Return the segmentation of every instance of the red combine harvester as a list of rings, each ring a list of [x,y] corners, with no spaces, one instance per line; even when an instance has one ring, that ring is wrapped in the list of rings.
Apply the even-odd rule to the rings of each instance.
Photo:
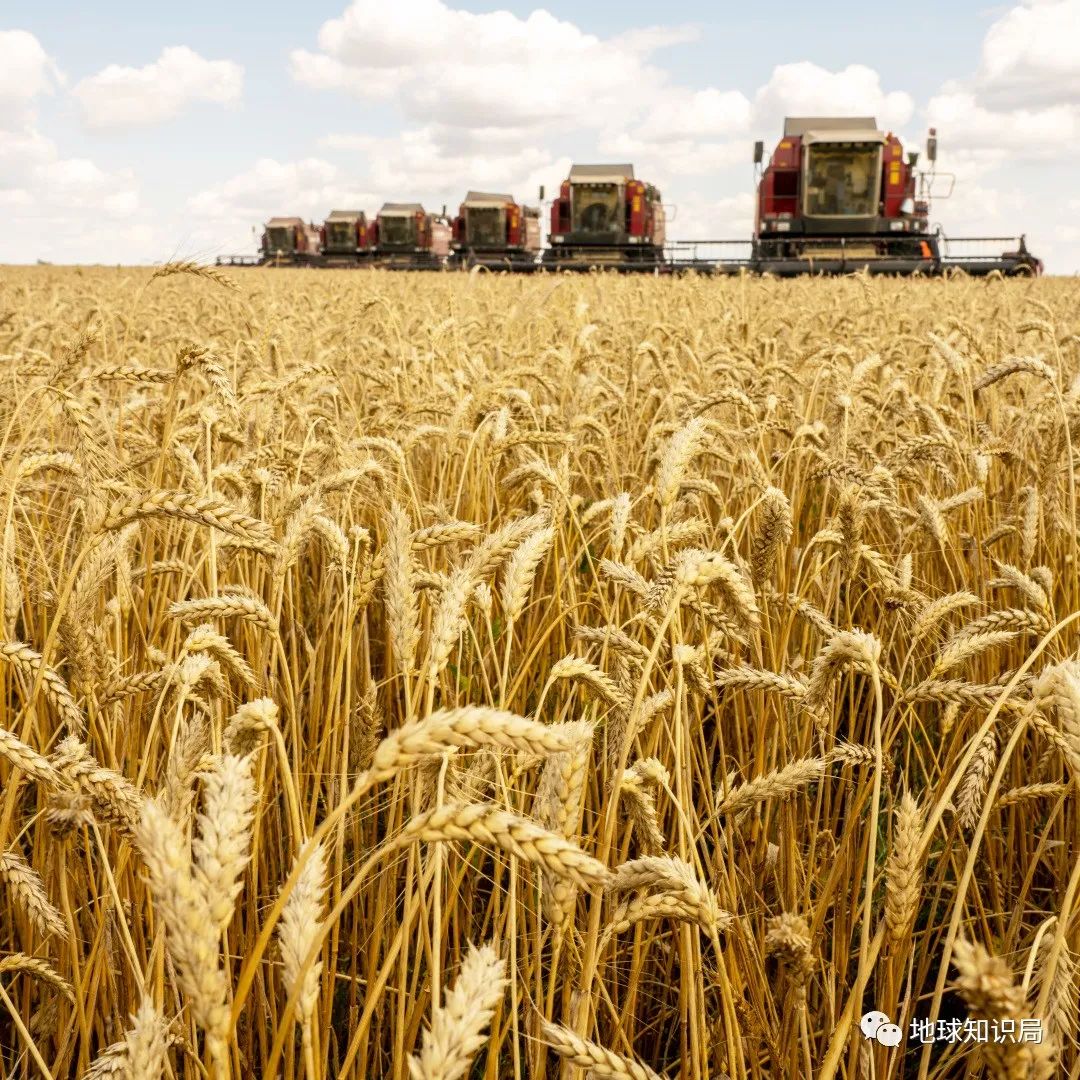
[[[307,265],[320,255],[320,233],[316,226],[305,222],[299,217],[279,217],[270,219],[265,226],[262,238],[262,255],[258,261],[277,265]]]
[[[494,270],[534,270],[541,247],[539,209],[518,204],[511,195],[469,191],[452,223],[451,265],[470,268],[479,265]]]
[[[372,227],[373,232],[372,245],[374,266],[391,269],[429,269],[443,266],[449,253],[450,229],[445,217],[427,213],[419,203],[386,203],[380,210]]]
[[[345,210],[335,210],[328,215],[321,229],[322,265],[348,265],[369,257],[371,253],[371,234],[365,214],[361,211]]]
[[[445,215],[427,214],[419,203],[386,203],[371,224],[360,211],[335,211],[328,217],[321,233],[298,218],[273,218],[264,229],[261,255],[218,256],[221,265],[375,266],[393,269],[440,269],[453,249],[452,265],[525,272],[537,269],[774,274],[779,275],[868,273],[938,275],[955,269],[973,275],[1033,276],[1042,273],[1042,262],[1027,249],[1025,237],[952,238],[930,223],[930,200],[950,197],[955,177],[936,171],[937,137],[933,128],[926,146],[930,171],[917,171],[918,152],[905,152],[896,135],[880,130],[872,117],[804,117],[786,119],[782,138],[766,164],[762,141],[754,147],[758,207],[752,239],[665,241],[665,209],[657,188],[635,178],[632,164],[574,165],[552,203],[550,241],[539,262],[539,213],[508,196],[469,191],[451,227]]]
[[[633,165],[573,165],[551,208],[550,247],[543,253],[543,267],[551,269],[587,270],[594,268],[610,268],[622,270],[654,270],[664,264],[665,216],[660,193],[654,186],[635,179]]]
[[[891,274],[936,273],[955,267],[972,275],[996,270],[1015,276],[1041,273],[1042,263],[1028,252],[1024,237],[950,240],[929,224],[930,200],[935,179],[948,181],[951,195],[952,175],[935,173],[937,137],[932,128],[926,151],[933,171],[917,173],[918,152],[905,153],[897,136],[880,130],[873,118],[786,118],[783,137],[762,170],[763,143],[755,144],[754,162],[760,168],[753,250],[753,270],[785,276],[808,273],[846,273],[858,270]],[[1013,250],[992,251],[993,244],[1014,243]],[[966,254],[956,251],[959,247],[975,248]]]

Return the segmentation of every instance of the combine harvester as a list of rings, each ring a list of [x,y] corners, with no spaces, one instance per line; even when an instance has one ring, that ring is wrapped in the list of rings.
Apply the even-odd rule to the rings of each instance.
[[[541,246],[541,234],[538,208],[520,205],[509,195],[469,191],[452,223],[452,231],[450,265],[464,268],[481,267],[493,270],[531,271],[536,269]]]
[[[934,185],[943,181],[949,185],[942,198],[951,196],[954,176],[936,173],[937,139],[933,128],[926,145],[931,172],[916,172],[918,152],[905,153],[897,136],[879,130],[874,118],[786,118],[782,140],[762,169],[764,143],[756,142],[753,156],[757,174],[757,208],[753,241],[694,241],[674,243],[667,251],[671,267],[723,273],[768,273],[780,276],[863,272],[899,275],[936,275],[953,269],[979,276],[995,271],[1012,276],[1033,276],[1042,272],[1042,263],[1027,250],[1024,236],[950,239],[928,222]],[[737,256],[726,254],[738,246],[750,249]],[[1002,252],[998,245],[1013,245]]]
[[[218,259],[218,263],[226,262],[231,265],[258,265],[297,266],[312,265],[319,255],[321,243],[319,230],[314,224],[306,223],[299,217],[277,217],[269,220],[264,228],[260,244],[261,256],[230,256]]]
[[[347,210],[334,210],[326,219],[321,230],[321,252],[316,264],[323,266],[348,266],[372,258],[372,232],[363,211]]]
[[[540,252],[539,210],[521,205],[510,196],[469,191],[451,227],[444,215],[427,214],[419,203],[386,203],[370,225],[361,211],[333,211],[320,232],[299,218],[274,218],[264,228],[261,256],[222,256],[217,263],[234,265],[369,266],[396,269],[440,269],[447,265],[517,272],[612,269],[621,272],[802,275],[851,273],[939,275],[954,270],[976,275],[1034,276],[1042,272],[1042,262],[1027,249],[1024,236],[953,239],[930,225],[930,199],[950,197],[955,177],[936,171],[937,139],[933,128],[927,143],[930,172],[917,172],[918,152],[905,153],[897,136],[880,130],[873,118],[787,118],[782,139],[765,165],[762,141],[753,148],[758,202],[752,239],[665,242],[666,211],[657,188],[636,178],[631,164],[574,165],[551,205],[549,246]]]
[[[385,203],[380,210],[374,223],[371,256],[368,264],[381,268],[402,270],[413,269],[436,269],[444,266],[448,255],[451,231],[445,217],[427,213],[419,203]]]
[[[611,165],[574,165],[552,204],[549,246],[543,253],[542,264],[545,269],[581,271],[608,267],[623,272],[661,270],[665,268],[665,212],[659,191],[653,186],[635,178],[633,165],[628,164]]]

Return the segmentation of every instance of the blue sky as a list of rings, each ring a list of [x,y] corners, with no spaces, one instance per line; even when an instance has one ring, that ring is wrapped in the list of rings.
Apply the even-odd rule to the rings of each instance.
[[[964,2],[769,4],[605,3],[490,4],[452,0],[339,0],[290,5],[193,1],[180,5],[101,3],[89,21],[85,4],[7,0],[0,12],[0,206],[9,224],[0,237],[0,261],[149,261],[251,249],[253,225],[274,212],[320,217],[336,205],[356,203],[371,211],[387,198],[419,198],[434,207],[457,202],[468,186],[505,188],[535,200],[536,185],[556,186],[571,159],[632,160],[678,210],[670,231],[677,238],[748,235],[752,213],[751,143],[776,140],[785,112],[871,113],[920,148],[930,122],[940,127],[941,166],[958,174],[954,197],[935,206],[934,216],[951,234],[1027,234],[1054,272],[1080,272],[1080,206],[1068,153],[1080,137],[1080,0],[1043,0],[993,6]]]

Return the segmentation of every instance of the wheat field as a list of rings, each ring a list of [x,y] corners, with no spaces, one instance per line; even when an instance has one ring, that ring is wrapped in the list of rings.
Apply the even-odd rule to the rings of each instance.
[[[1080,624],[1076,474],[1080,428],[1080,293],[1070,280],[750,280],[239,271],[230,277],[181,263],[157,270],[23,268],[0,273],[0,1077],[573,1078],[1076,1077],[1080,755]],[[880,1010],[903,1031],[898,1047],[862,1037],[860,1016]],[[1035,1021],[1042,1041],[936,1037],[936,1032],[1015,1031]]]

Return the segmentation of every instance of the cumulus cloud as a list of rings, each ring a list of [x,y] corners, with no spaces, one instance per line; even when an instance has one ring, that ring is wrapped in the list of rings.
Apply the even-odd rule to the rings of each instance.
[[[481,126],[531,128],[565,122],[582,127],[601,127],[613,117],[648,101],[665,82],[665,73],[647,62],[651,52],[689,38],[694,32],[678,28],[647,28],[604,40],[539,9],[522,18],[506,11],[476,13],[453,8],[439,0],[402,0],[390,6],[378,0],[355,0],[340,17],[324,23],[318,34],[319,51],[293,50],[290,67],[296,81],[319,89],[336,88],[374,99],[393,97],[409,118],[461,128]]]
[[[1026,2],[1008,10],[990,26],[983,40],[979,67],[971,78],[947,81],[926,106],[927,122],[942,129],[942,146],[952,145],[963,151],[986,150],[1016,158],[1050,160],[1074,153],[1073,147],[1080,132],[1080,0],[1050,0],[1046,2]]]
[[[851,65],[840,71],[833,72],[808,61],[776,66],[767,83],[756,92],[754,100],[754,119],[760,127],[778,128],[785,116],[874,116],[882,127],[895,130],[903,127],[911,119],[915,107],[913,97],[904,91],[884,91],[877,71],[863,65]]]
[[[475,140],[468,146],[458,145],[435,125],[405,131],[396,136],[331,135],[320,141],[326,147],[359,152],[367,163],[367,184],[379,192],[426,192],[450,196],[466,187],[526,190],[525,186],[538,173],[559,168],[561,164],[548,151],[528,144],[509,147],[499,144],[484,146]]]
[[[35,107],[37,100],[63,84],[63,76],[35,35],[19,30],[0,32],[0,205],[12,212],[0,234],[0,261],[28,257],[75,257],[76,250],[85,258],[95,258],[86,238],[93,237],[99,242],[97,255],[118,250],[112,239],[137,210],[139,202],[138,184],[132,171],[124,169],[104,169],[85,157],[64,157],[56,143],[38,129]]]
[[[712,87],[701,90],[694,90],[683,87],[672,87],[665,92],[661,98],[647,113],[639,128],[642,139],[663,142],[734,135],[746,131],[751,121],[752,107],[750,101],[740,92],[735,90],[723,91]]]
[[[941,129],[943,142],[960,150],[986,149],[994,152],[1000,157],[1051,158],[1060,156],[1064,148],[1074,146],[1080,134],[1080,105],[1064,103],[1054,104],[1038,108],[1019,108],[997,111],[982,103],[976,93],[960,84],[950,83],[929,102],[926,110],[929,123]]]
[[[9,127],[26,121],[27,115],[25,111],[35,97],[50,92],[63,82],[63,76],[34,34],[21,30],[0,31],[0,126]]]
[[[230,222],[255,222],[277,214],[290,214],[321,219],[330,208],[366,207],[372,200],[371,193],[358,189],[346,176],[340,167],[321,158],[312,157],[283,163],[271,158],[259,159],[253,167],[237,174],[221,183],[198,192],[188,200],[188,209],[199,218]]]
[[[140,68],[112,64],[76,84],[72,92],[80,104],[85,122],[93,129],[120,129],[151,125],[173,118],[195,103],[234,105],[240,101],[243,84],[243,67],[229,60],[207,60],[185,45],[164,48],[158,59]]]
[[[974,82],[986,104],[992,108],[1015,109],[1030,109],[1058,103],[1080,101],[1080,0],[1050,0],[1050,2],[1027,2],[1011,9],[991,26],[983,41],[980,67]]]
[[[72,236],[79,233],[89,222],[116,221],[131,217],[139,207],[139,190],[136,176],[131,169],[104,169],[89,159],[62,156],[54,142],[35,132],[0,132],[0,171],[5,179],[0,185],[0,194],[8,204],[20,206],[19,224],[32,236],[35,221],[66,222]],[[6,239],[12,238],[9,228]],[[58,235],[51,240],[63,239]]]

